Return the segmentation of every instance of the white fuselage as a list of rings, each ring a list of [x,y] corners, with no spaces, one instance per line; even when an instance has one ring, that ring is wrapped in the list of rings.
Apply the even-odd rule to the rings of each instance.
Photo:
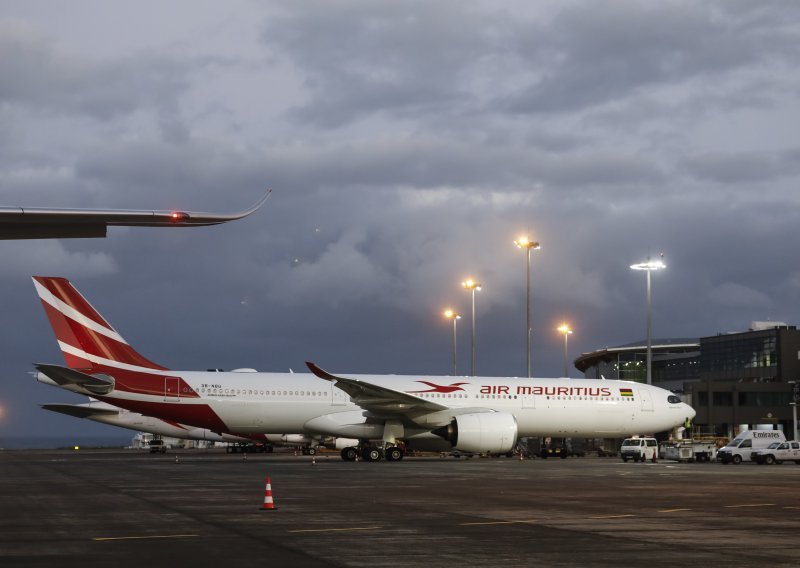
[[[669,430],[695,415],[694,410],[669,392],[657,387],[623,381],[572,379],[528,379],[481,377],[366,375],[347,375],[352,379],[406,393],[448,408],[420,415],[415,427],[405,427],[404,436],[425,435],[432,429],[448,422],[453,415],[471,408],[507,413],[515,417],[520,436],[613,437]],[[193,392],[191,398],[172,391],[160,396],[115,390],[101,399],[138,412],[144,402],[158,409],[158,417],[203,428],[219,429],[203,421],[197,405],[208,407],[224,424],[226,432],[246,435],[273,432],[321,434],[357,438],[381,438],[383,427],[381,420],[369,420],[379,424],[366,424],[368,417],[382,419],[388,417],[372,415],[351,401],[350,397],[331,382],[319,378],[312,374],[237,372],[184,372],[168,371],[169,376],[180,377]],[[80,387],[70,387],[77,392],[83,392]],[[424,392],[437,388],[443,392]]]

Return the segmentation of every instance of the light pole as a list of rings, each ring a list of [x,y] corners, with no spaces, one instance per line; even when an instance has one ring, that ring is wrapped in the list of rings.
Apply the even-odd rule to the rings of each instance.
[[[481,285],[473,280],[471,277],[461,283],[463,288],[471,291],[472,311],[472,325],[471,348],[471,376],[475,376],[476,368],[476,330],[475,307],[475,292],[481,290]]]
[[[531,311],[531,251],[540,249],[540,243],[529,239],[528,237],[521,237],[513,242],[520,249],[526,250],[527,262],[527,285],[526,289],[527,307],[526,305],[527,313],[526,349],[527,355],[527,377],[532,377],[531,362],[532,336]]]
[[[450,309],[448,309],[444,312],[444,316],[449,319],[452,319],[453,325],[453,341],[452,356],[453,372],[453,376],[457,376],[457,335],[456,331],[457,327],[457,320],[461,319],[461,315],[458,313]]]
[[[790,402],[793,412],[793,440],[798,440],[797,413],[797,407],[800,402],[800,381],[787,381],[792,384],[792,398],[793,402]]]
[[[648,385],[652,383],[652,305],[651,282],[651,272],[657,270],[666,268],[666,265],[660,260],[651,260],[649,256],[645,262],[632,265],[629,267],[634,270],[642,270],[646,271],[647,292],[647,321],[646,325],[647,329],[646,374],[646,381]]]
[[[564,376],[569,379],[568,364],[568,336],[573,333],[573,332],[566,323],[562,323],[562,325],[557,328],[559,332],[564,333]]]

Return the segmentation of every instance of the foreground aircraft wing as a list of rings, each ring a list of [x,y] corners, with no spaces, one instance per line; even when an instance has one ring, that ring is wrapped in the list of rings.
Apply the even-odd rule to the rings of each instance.
[[[0,207],[0,240],[7,239],[82,238],[105,238],[107,226],[172,227],[203,226],[214,225],[244,218],[259,209],[271,194],[269,190],[253,207],[241,212],[232,214],[220,214],[196,212],[174,211],[72,209],[44,208]]]
[[[55,403],[49,403],[40,405],[43,409],[68,415],[79,418],[87,418],[95,416],[102,416],[119,415],[119,409],[106,408],[88,405],[63,404]]]
[[[331,374],[311,362],[305,362],[312,373],[318,377],[332,382],[351,397],[353,403],[366,410],[382,414],[386,413],[406,415],[408,414],[434,412],[449,409],[446,406],[405,393],[360,380],[342,377]]]

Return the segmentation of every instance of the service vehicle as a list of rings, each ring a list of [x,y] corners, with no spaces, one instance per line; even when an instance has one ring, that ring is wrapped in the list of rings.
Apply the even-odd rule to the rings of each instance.
[[[166,453],[167,449],[167,445],[161,438],[155,438],[150,440],[148,444],[150,453]]]
[[[636,437],[623,440],[620,451],[620,455],[625,463],[630,459],[634,461],[656,460],[658,456],[658,443],[655,438],[647,437]]]
[[[800,466],[800,442],[794,441],[788,441],[786,442],[775,442],[769,445],[768,448],[752,452],[751,456],[751,460],[759,464],[765,464],[769,465],[776,464],[780,464],[784,461],[793,461]]]
[[[717,455],[717,445],[712,441],[707,441],[688,439],[681,439],[664,442],[660,445],[659,452],[659,458],[681,462],[707,462],[715,460]]]
[[[738,435],[725,446],[718,451],[716,458],[724,464],[738,464],[744,461],[750,461],[753,451],[767,448],[772,442],[786,442],[783,432],[776,430],[746,430]]]

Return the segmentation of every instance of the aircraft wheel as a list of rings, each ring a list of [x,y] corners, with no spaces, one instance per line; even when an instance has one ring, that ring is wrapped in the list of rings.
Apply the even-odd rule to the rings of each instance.
[[[307,449],[307,455],[314,456],[317,454],[317,449],[314,447],[310,447],[308,448]]]
[[[386,461],[399,461],[403,459],[403,453],[401,449],[395,446],[387,448],[385,455]]]
[[[341,458],[346,461],[354,461],[358,455],[357,448],[353,447],[345,447],[341,452]]]
[[[375,462],[380,460],[383,456],[380,450],[376,448],[365,448],[363,451],[362,456],[365,461]]]

